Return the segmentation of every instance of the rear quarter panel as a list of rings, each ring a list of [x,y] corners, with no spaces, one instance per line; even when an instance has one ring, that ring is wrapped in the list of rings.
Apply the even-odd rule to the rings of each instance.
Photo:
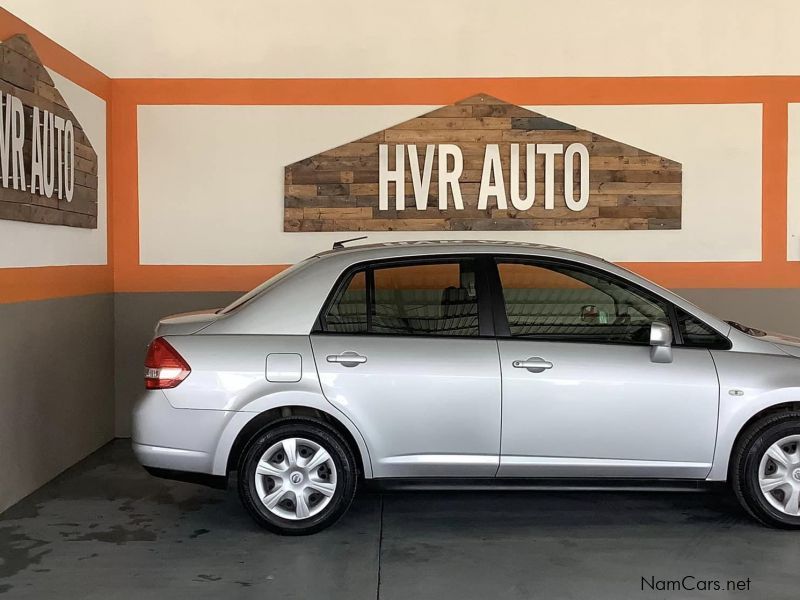
[[[334,417],[350,431],[359,447],[366,477],[372,476],[368,450],[361,434],[352,422],[323,396],[308,335],[192,335],[188,336],[169,336],[165,338],[184,357],[191,367],[191,374],[176,388],[164,390],[164,395],[173,408],[215,411],[223,411],[227,416],[221,429],[214,454],[214,474],[225,474],[228,455],[237,435],[248,422],[264,411],[287,406],[299,406],[316,409]],[[268,381],[266,374],[267,358],[271,354],[295,354],[300,356],[301,367],[298,380],[284,382]]]

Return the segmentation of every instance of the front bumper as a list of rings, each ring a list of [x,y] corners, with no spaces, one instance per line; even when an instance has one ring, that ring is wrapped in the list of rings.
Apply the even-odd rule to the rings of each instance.
[[[143,466],[154,469],[205,474],[212,474],[214,457],[222,432],[233,413],[232,411],[185,409],[172,407],[163,391],[159,390],[144,391],[134,406],[132,416],[132,444],[134,453],[137,459]]]

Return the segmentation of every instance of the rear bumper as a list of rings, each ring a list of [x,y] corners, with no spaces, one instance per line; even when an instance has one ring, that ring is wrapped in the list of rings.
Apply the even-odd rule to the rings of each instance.
[[[132,448],[137,459],[144,467],[166,471],[185,472],[212,475],[214,458],[221,434],[233,413],[232,411],[181,409],[173,408],[164,393],[159,390],[144,391],[132,410]]]
[[[207,453],[182,449],[144,444],[133,441],[132,445],[134,454],[140,464],[148,468],[169,469],[202,473],[209,469],[210,458]]]
[[[147,472],[156,477],[172,480],[197,484],[219,489],[227,489],[227,476],[218,476],[200,473],[150,467],[144,467]]]

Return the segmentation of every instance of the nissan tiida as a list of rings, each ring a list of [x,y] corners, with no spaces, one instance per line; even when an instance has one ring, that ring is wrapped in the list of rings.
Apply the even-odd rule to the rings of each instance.
[[[133,446],[139,461],[156,475],[224,485],[235,471],[243,505],[260,525],[282,534],[310,534],[332,524],[348,509],[358,485],[369,480],[386,485],[600,488],[694,488],[727,481],[747,512],[765,525],[800,529],[800,339],[766,333],[718,319],[676,295],[612,263],[575,251],[517,242],[425,241],[338,247],[298,263],[222,309],[162,318],[145,357],[145,390],[134,408]]]

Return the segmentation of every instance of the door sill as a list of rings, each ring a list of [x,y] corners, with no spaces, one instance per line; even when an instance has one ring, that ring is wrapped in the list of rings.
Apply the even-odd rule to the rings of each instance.
[[[691,479],[627,478],[491,478],[377,478],[364,481],[366,488],[375,491],[406,491],[411,490],[434,491],[458,491],[462,490],[499,491],[517,490],[526,491],[537,490],[550,491],[716,491],[726,487],[726,482]]]

